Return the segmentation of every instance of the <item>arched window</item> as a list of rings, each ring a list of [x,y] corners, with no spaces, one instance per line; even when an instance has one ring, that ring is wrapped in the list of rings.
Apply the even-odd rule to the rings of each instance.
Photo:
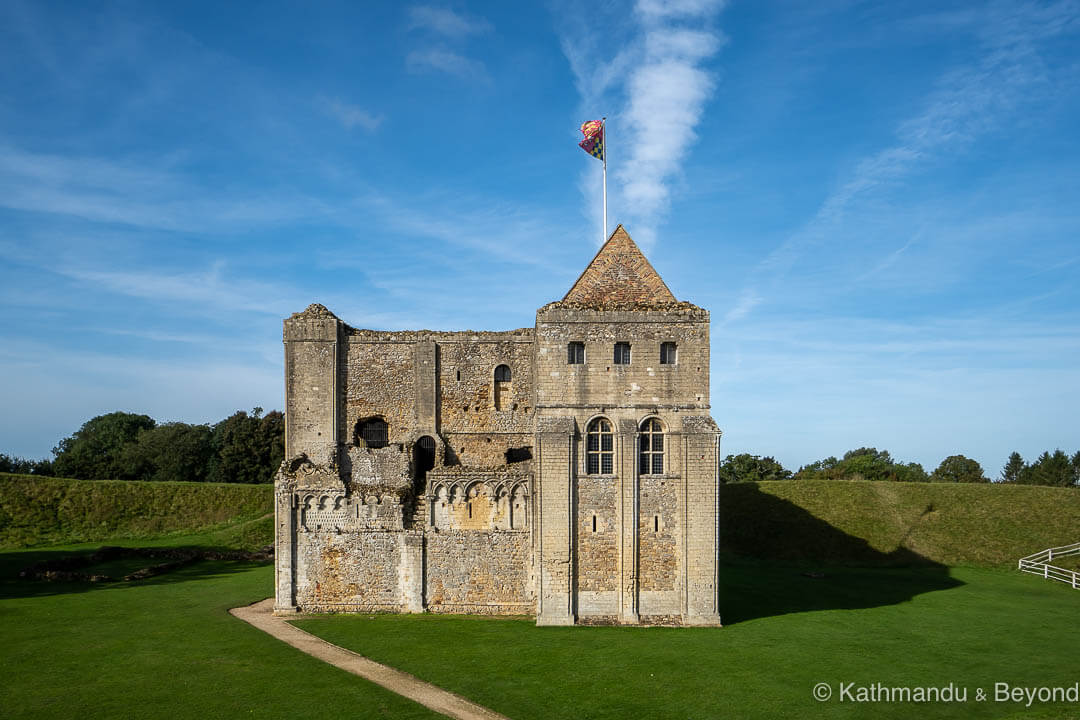
[[[613,432],[611,422],[604,418],[597,418],[590,423],[587,429],[586,462],[586,474],[608,474],[613,473]]]
[[[507,365],[503,364],[496,367],[494,373],[494,401],[496,410],[505,410],[509,402],[511,391],[511,370]]]
[[[388,425],[383,419],[376,417],[359,420],[357,424],[354,436],[354,443],[359,446],[365,446],[369,448],[380,448],[388,446]]]
[[[649,418],[642,423],[639,436],[639,474],[643,475],[654,474],[662,474],[664,470],[664,435],[663,426],[657,418]]]

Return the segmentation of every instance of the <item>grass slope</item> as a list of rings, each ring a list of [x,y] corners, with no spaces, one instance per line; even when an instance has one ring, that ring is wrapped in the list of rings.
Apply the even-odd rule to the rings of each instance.
[[[39,545],[123,539],[153,538],[172,533],[190,533],[214,528],[222,537],[217,544],[251,546],[268,544],[272,539],[272,485],[113,481],[89,481],[16,475],[0,473],[0,549]]]
[[[722,548],[732,555],[788,562],[833,563],[888,566],[933,563],[950,566],[1015,567],[1018,558],[1043,549],[1080,541],[1080,490],[1033,486],[851,481],[779,481],[722,485],[720,495]]]
[[[731,624],[724,628],[537,628],[531,620],[376,615],[308,617],[294,624],[332,642],[407,671],[517,719],[736,718],[771,720],[778,718],[1080,718],[1080,703],[977,702],[976,687],[993,693],[994,684],[1071,687],[1077,682],[1076,655],[1080,632],[1075,622],[1080,604],[1080,592],[1015,572],[970,568],[947,571],[936,568],[839,568],[816,580],[782,567],[741,566],[725,569],[725,603]],[[954,685],[969,692],[967,703],[840,703],[840,683],[913,687]],[[835,696],[825,703],[812,699],[812,689],[819,682],[829,683]]]

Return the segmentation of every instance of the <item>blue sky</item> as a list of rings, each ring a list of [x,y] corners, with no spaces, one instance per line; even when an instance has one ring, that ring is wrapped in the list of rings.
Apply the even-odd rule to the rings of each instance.
[[[214,422],[238,409],[283,407],[281,318],[318,300],[354,326],[387,329],[508,329],[533,325],[536,308],[563,295],[600,244],[599,163],[576,147],[582,120],[609,117],[609,223],[624,223],[676,295],[712,311],[712,413],[725,432],[724,452],[774,455],[790,468],[866,445],[933,469],[947,454],[969,454],[995,477],[1011,450],[1080,449],[1080,131],[1080,5],[1076,2],[744,2],[640,0],[636,3],[57,3],[10,0],[0,5],[0,303],[0,452],[39,458],[91,416],[117,409],[150,414],[160,421]]]

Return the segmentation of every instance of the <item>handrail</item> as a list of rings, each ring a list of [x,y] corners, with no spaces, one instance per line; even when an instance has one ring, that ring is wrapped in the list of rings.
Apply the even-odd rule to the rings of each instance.
[[[1048,564],[1055,557],[1062,557],[1080,554],[1080,542],[1070,545],[1047,549],[1022,558],[1018,562],[1018,570],[1032,574],[1042,575],[1044,579],[1057,580],[1069,584],[1075,589],[1080,589],[1080,572],[1069,570]]]

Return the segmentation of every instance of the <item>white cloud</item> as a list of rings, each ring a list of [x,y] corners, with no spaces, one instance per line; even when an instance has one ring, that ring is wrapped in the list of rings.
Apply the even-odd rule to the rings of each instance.
[[[612,222],[624,222],[642,245],[651,245],[669,207],[673,183],[677,181],[682,161],[697,138],[696,130],[716,85],[715,73],[705,66],[726,40],[711,24],[724,3],[714,0],[685,0],[674,2],[642,0],[637,3],[629,26],[611,25],[613,33],[625,35],[609,43],[622,49],[611,59],[604,58],[604,49],[577,27],[564,28],[561,45],[585,104],[583,111],[588,117],[601,114],[596,108],[620,107],[618,114],[608,113],[608,162],[616,183],[610,189]],[[593,208],[591,182],[583,189],[587,197],[586,208]]]
[[[322,103],[327,113],[338,120],[346,129],[351,130],[355,127],[359,127],[369,132],[375,132],[384,120],[383,115],[373,113],[360,107],[348,104],[338,99],[323,99]]]
[[[449,9],[430,6],[415,6],[409,9],[409,29],[421,29],[452,38],[459,38],[491,31],[491,26],[489,22],[481,18],[470,18],[455,12]]]
[[[417,50],[409,52],[405,60],[406,68],[412,72],[427,72],[432,71],[444,73],[462,78],[487,82],[489,79],[483,63],[447,49],[432,48],[424,50]]]

